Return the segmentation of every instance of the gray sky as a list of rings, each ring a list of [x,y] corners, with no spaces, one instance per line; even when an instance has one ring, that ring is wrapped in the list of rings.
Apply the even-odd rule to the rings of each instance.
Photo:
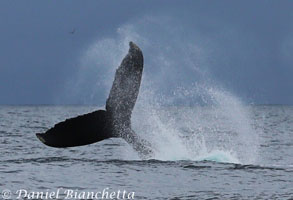
[[[223,87],[248,103],[265,104],[293,104],[293,1],[162,1],[158,0],[132,1],[26,1],[9,1],[1,0],[0,5],[0,104],[104,104],[113,76],[113,72],[126,52],[124,47],[118,46],[125,41],[134,40],[144,51],[145,63],[145,85],[150,81],[160,86],[156,90],[166,93],[179,86],[187,86],[197,82],[207,80]],[[75,34],[69,33],[75,29]]]

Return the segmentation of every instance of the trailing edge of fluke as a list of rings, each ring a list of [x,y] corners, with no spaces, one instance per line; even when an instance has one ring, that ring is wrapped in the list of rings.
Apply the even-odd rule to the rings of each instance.
[[[121,137],[133,147],[143,157],[150,155],[152,152],[150,144],[146,141],[140,138],[131,128],[131,115],[138,96],[143,70],[143,56],[142,52],[138,46],[132,42],[129,43],[129,51],[116,71],[114,81],[108,98],[106,102],[106,110],[99,110],[72,118],[66,120],[55,125],[55,126],[44,133],[37,133],[36,135],[41,142],[51,147],[64,148],[92,144],[113,137]]]

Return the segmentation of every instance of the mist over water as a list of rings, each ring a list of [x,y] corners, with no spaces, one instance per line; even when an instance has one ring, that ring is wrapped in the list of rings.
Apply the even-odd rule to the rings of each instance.
[[[170,19],[165,18],[158,20],[152,17],[146,17],[139,21],[127,24],[117,29],[116,37],[99,39],[90,44],[81,57],[79,72],[74,80],[75,87],[71,94],[82,97],[82,103],[105,102],[112,84],[116,69],[127,52],[129,47],[129,41],[134,41],[143,50],[145,63],[142,83],[139,96],[132,117],[132,125],[137,134],[151,143],[155,153],[151,159],[168,160],[210,160],[224,162],[251,164],[257,162],[258,148],[258,132],[251,126],[253,125],[248,108],[244,106],[240,99],[224,88],[215,80],[209,71],[209,59],[212,59],[211,46],[203,35],[197,34],[184,34],[184,27],[174,27]],[[138,157],[127,148],[127,159],[137,159]]]

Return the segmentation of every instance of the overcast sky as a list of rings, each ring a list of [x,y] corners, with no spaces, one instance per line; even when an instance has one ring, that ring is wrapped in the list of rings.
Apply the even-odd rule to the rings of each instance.
[[[53,1],[10,1],[1,0],[0,8],[0,104],[104,104],[113,76],[113,71],[118,65],[121,59],[127,52],[124,43],[129,40],[133,40],[143,49],[145,60],[145,78],[143,84],[146,85],[148,80],[160,85],[157,92],[171,91],[176,87],[182,86],[186,87],[198,81],[207,80],[223,87],[248,103],[263,104],[293,104],[293,1],[162,1],[158,0],[132,1]]]

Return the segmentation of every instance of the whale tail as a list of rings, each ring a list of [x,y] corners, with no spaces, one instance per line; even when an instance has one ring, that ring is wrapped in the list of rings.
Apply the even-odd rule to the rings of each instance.
[[[139,47],[132,42],[131,41],[129,51],[116,71],[114,81],[108,98],[106,104],[106,110],[100,110],[63,121],[55,125],[55,126],[44,133],[37,133],[36,135],[40,141],[49,146],[54,147],[72,147],[90,144],[113,137],[122,137],[137,150],[144,151],[146,149],[141,147],[146,143],[137,136],[131,128],[131,114],[136,102],[139,91],[143,69],[143,55]]]
[[[49,146],[53,147],[57,147],[61,148],[68,147],[80,146],[94,143],[115,136],[112,133],[110,121],[108,117],[107,112],[103,110],[99,110],[87,114],[68,119],[55,125],[54,127],[50,129],[44,134],[40,133],[36,134],[40,141]]]

